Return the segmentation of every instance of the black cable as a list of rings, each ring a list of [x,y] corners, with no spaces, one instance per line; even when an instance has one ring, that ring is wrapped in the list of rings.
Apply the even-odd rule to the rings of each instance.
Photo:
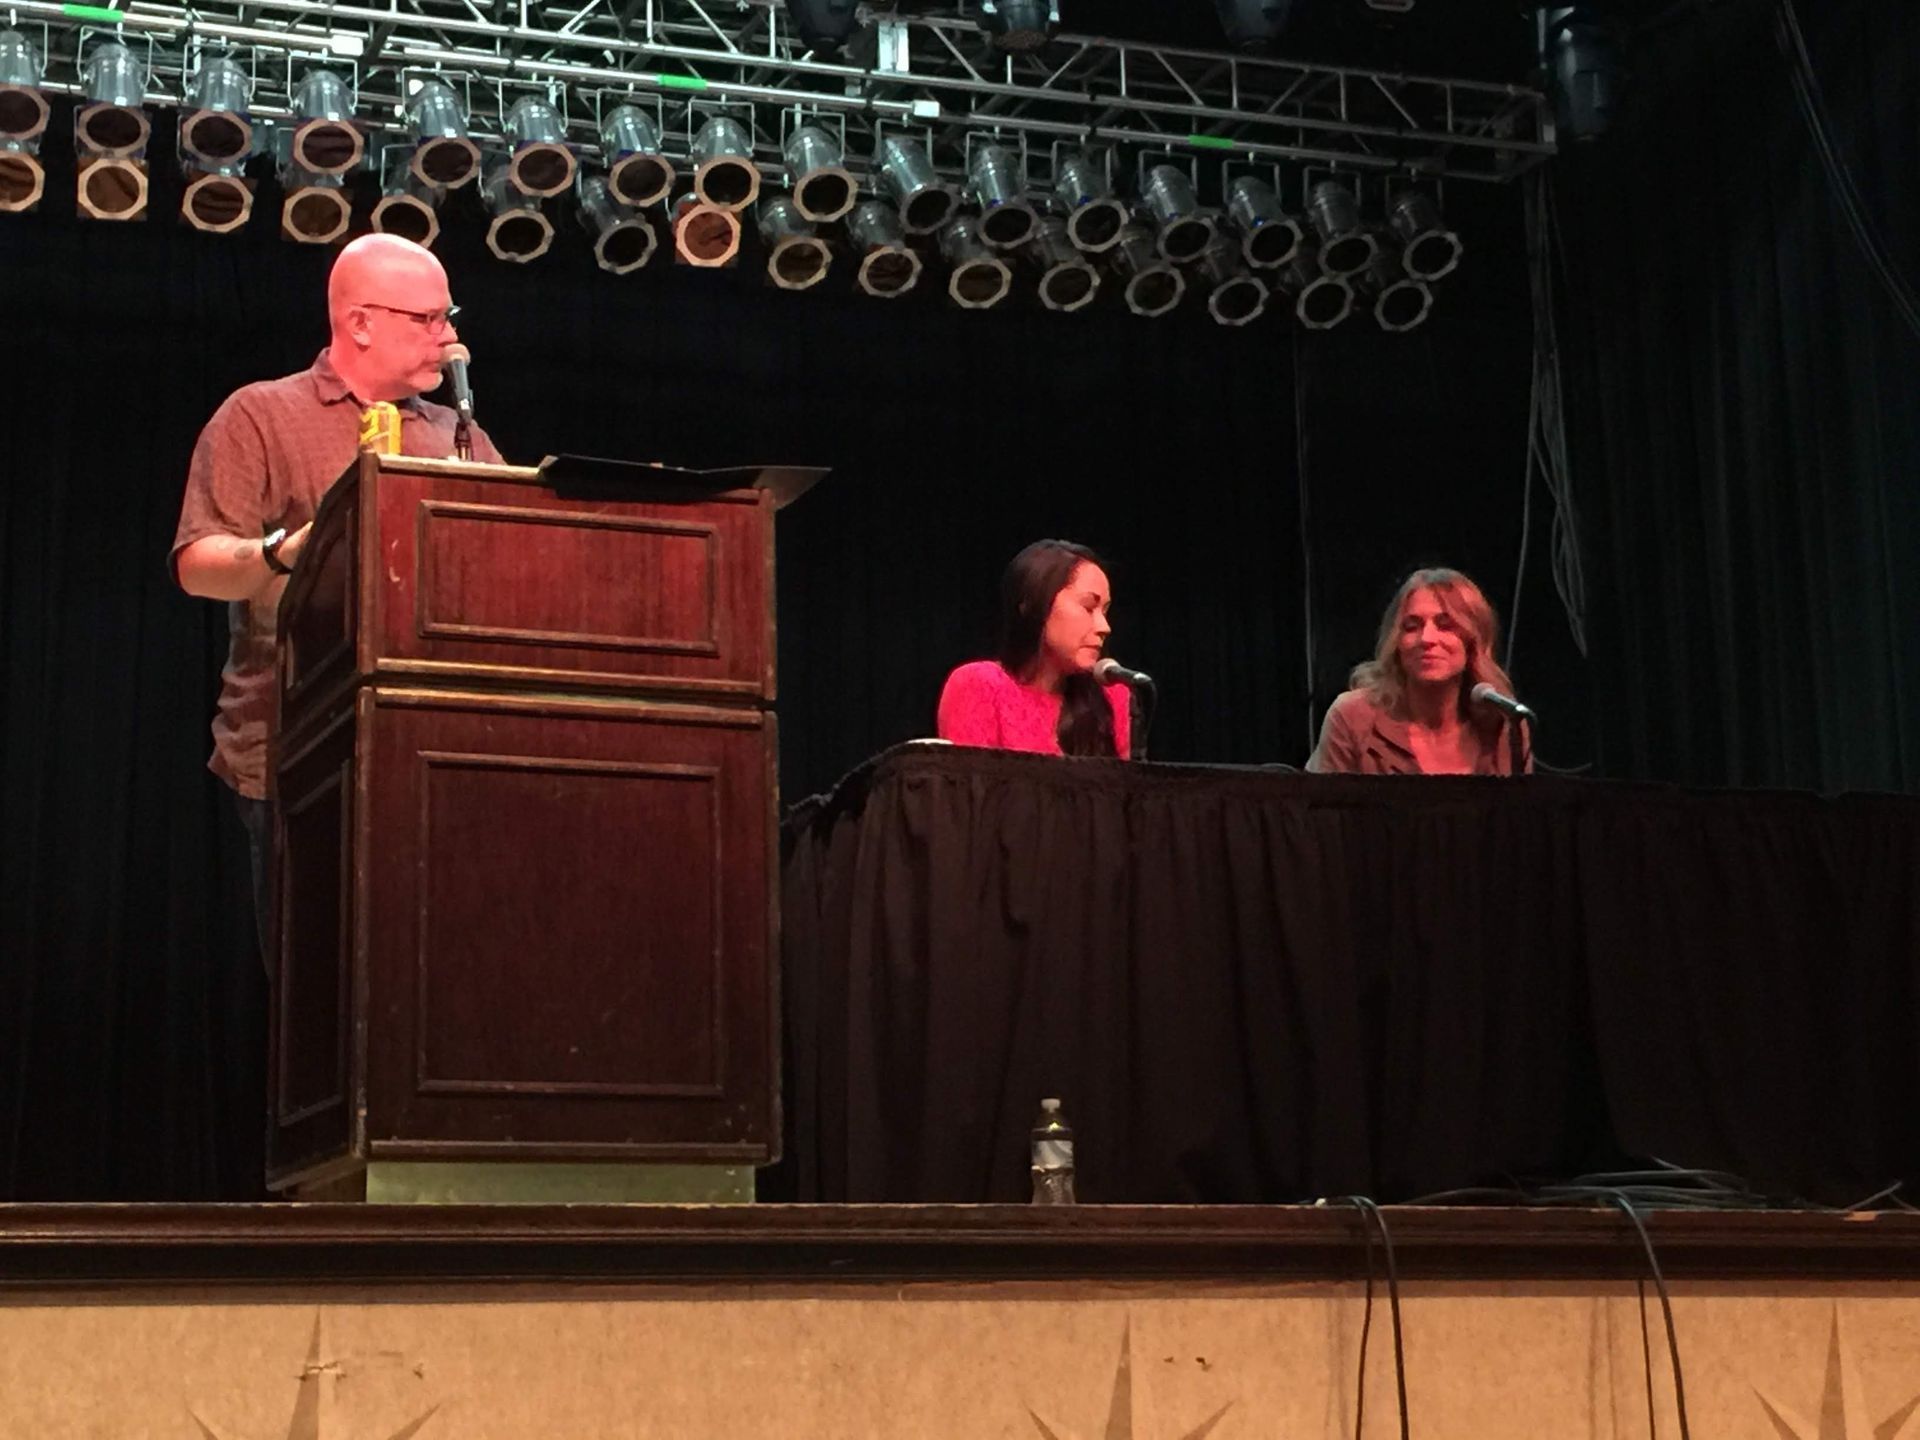
[[[1366,1368],[1373,1304],[1375,1275],[1373,1253],[1373,1229],[1364,1209],[1360,1209],[1365,1258],[1366,1280],[1362,1330],[1358,1355],[1356,1404],[1354,1433],[1356,1437],[1364,1434],[1364,1410],[1366,1390]]]
[[[1362,1213],[1364,1227],[1369,1223],[1378,1227],[1386,1262],[1390,1307],[1394,1335],[1396,1380],[1401,1440],[1410,1440],[1410,1424],[1406,1387],[1404,1342],[1401,1317],[1396,1257],[1388,1224],[1379,1205],[1368,1196],[1351,1196],[1346,1200]],[[1365,1385],[1365,1330],[1363,1325],[1363,1343],[1361,1356],[1360,1387],[1363,1398]],[[1369,1233],[1368,1248],[1369,1282],[1369,1319],[1371,1304],[1371,1238]],[[1357,1413],[1355,1434],[1361,1434]]]
[[[1650,1237],[1640,1216],[1625,1193],[1614,1191],[1608,1198],[1625,1214],[1639,1234],[1660,1299],[1668,1340],[1681,1440],[1690,1440],[1690,1430],[1685,1401],[1683,1372],[1669,1292]],[[1651,1386],[1651,1368],[1649,1355],[1649,1386]]]
[[[1646,1288],[1644,1279],[1637,1279],[1636,1285],[1643,1350],[1643,1369],[1649,1425],[1649,1440],[1657,1440],[1658,1435],[1651,1355],[1650,1333],[1646,1310]]]

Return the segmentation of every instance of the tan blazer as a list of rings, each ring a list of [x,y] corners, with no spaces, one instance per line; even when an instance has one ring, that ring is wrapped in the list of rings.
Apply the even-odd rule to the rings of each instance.
[[[1411,747],[1408,722],[1394,717],[1376,704],[1365,690],[1349,690],[1337,698],[1326,714],[1318,743],[1305,768],[1315,773],[1395,774],[1414,775],[1422,773]],[[1511,775],[1511,741],[1506,728],[1510,721],[1502,716],[1497,730],[1475,726],[1482,748],[1473,773],[1480,775]],[[1529,735],[1524,738],[1524,769],[1530,774],[1533,767]]]

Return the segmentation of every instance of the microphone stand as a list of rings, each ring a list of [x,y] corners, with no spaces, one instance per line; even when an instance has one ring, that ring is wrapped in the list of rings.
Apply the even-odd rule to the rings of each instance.
[[[1148,758],[1147,736],[1157,708],[1157,689],[1151,680],[1142,684],[1129,686],[1130,731],[1130,758],[1142,762]]]
[[[1508,716],[1508,725],[1511,759],[1511,775],[1515,778],[1525,777],[1526,772],[1524,767],[1525,759],[1525,729],[1529,722],[1519,715]]]
[[[471,431],[471,418],[467,408],[463,406],[457,411],[454,435],[455,458],[462,461],[471,461],[473,457]]]

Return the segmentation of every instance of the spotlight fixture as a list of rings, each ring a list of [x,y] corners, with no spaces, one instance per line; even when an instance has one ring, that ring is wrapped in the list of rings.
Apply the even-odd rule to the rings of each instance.
[[[754,140],[744,125],[731,115],[719,114],[707,120],[693,138],[690,154],[694,169],[693,186],[701,201],[724,210],[739,211],[752,204],[758,194],[761,178],[754,160]]]
[[[616,275],[629,273],[646,265],[653,255],[657,242],[653,229],[642,216],[616,199],[606,178],[582,170],[575,183],[581,223],[592,236],[595,259],[600,268]]]
[[[1067,210],[1066,228],[1069,238],[1078,249],[1089,254],[1103,253],[1115,245],[1128,218],[1127,208],[1113,194],[1104,167],[1086,152],[1071,152],[1061,157],[1056,170],[1054,186],[1055,195]]]
[[[414,174],[425,183],[443,189],[459,188],[474,180],[481,170],[478,148],[469,137],[464,107],[450,86],[439,80],[421,80],[407,104],[407,119],[416,144],[411,164]]]
[[[1207,308],[1217,324],[1236,327],[1250,323],[1264,312],[1270,296],[1266,284],[1246,270],[1239,248],[1229,236],[1216,234],[1200,258],[1196,270],[1210,287]]]
[[[144,156],[151,128],[143,107],[146,73],[127,46],[115,40],[97,45],[82,67],[82,92],[86,102],[75,116],[75,140],[80,157],[77,168],[77,208],[84,217],[106,220],[133,220],[145,215],[148,197],[148,180]]]
[[[1029,253],[1042,272],[1037,290],[1042,304],[1048,309],[1068,313],[1081,309],[1095,300],[1100,284],[1100,275],[1074,245],[1069,235],[1067,221],[1056,215],[1040,216]]]
[[[837,52],[851,34],[856,24],[859,0],[786,0],[786,7],[796,32],[808,48],[827,54]]]
[[[1622,104],[1623,64],[1615,37],[1603,11],[1590,2],[1567,5],[1544,5],[1537,10],[1537,34],[1540,62],[1545,69],[1558,127],[1577,142],[1595,141],[1609,131]]]
[[[343,175],[355,169],[364,157],[365,139],[354,120],[354,99],[349,85],[338,73],[325,69],[313,69],[306,74],[294,91],[293,110],[296,124],[291,143],[291,159],[298,168],[315,175]]]
[[[676,252],[682,262],[701,268],[718,268],[730,264],[737,255],[741,237],[741,224],[737,212],[702,201],[695,193],[687,193],[674,203],[672,229]]]
[[[395,145],[385,155],[380,198],[374,206],[371,221],[374,231],[398,235],[430,248],[437,238],[439,229],[437,209],[442,192],[420,180],[411,167],[409,152]]]
[[[783,152],[794,205],[802,218],[815,223],[829,223],[851,212],[859,195],[851,175],[844,167],[844,146],[826,130],[816,125],[804,125],[796,128],[786,141]]]
[[[1417,280],[1431,282],[1445,277],[1459,266],[1464,247],[1459,235],[1446,224],[1433,198],[1423,192],[1409,191],[1401,194],[1393,202],[1390,220],[1392,230],[1402,244],[1402,258],[1406,273]]]
[[[1058,0],[980,0],[980,15],[995,47],[1003,51],[1024,52],[1040,48],[1058,29],[1062,19]]]
[[[1355,283],[1358,294],[1371,302],[1375,319],[1382,330],[1399,333],[1414,329],[1426,320],[1433,304],[1432,292],[1424,281],[1409,274],[1402,255],[1389,236],[1366,270],[1357,277]]]
[[[944,228],[956,206],[956,196],[939,177],[920,140],[888,134],[879,141],[875,163],[881,191],[896,203],[904,230],[913,234],[929,234]]]
[[[236,166],[226,166],[215,170],[191,170],[181,198],[181,217],[190,227],[209,233],[229,233],[244,226],[251,216],[254,191]]]
[[[857,287],[874,298],[895,298],[912,290],[920,277],[922,262],[918,254],[908,246],[899,216],[890,205],[878,201],[865,201],[856,207],[847,223],[848,237],[862,254],[856,277]]]
[[[245,70],[229,56],[211,56],[204,59],[187,90],[187,104],[192,108],[179,124],[179,147],[184,161],[205,172],[221,172],[243,163],[253,148],[253,134],[248,112],[251,85]]]
[[[965,309],[988,309],[1004,300],[1011,287],[1011,271],[1005,261],[991,251],[980,235],[977,218],[962,215],[951,222],[941,234],[941,251],[953,267],[947,291],[956,304]]]
[[[1298,252],[1305,236],[1299,221],[1286,214],[1273,188],[1267,181],[1256,176],[1242,175],[1234,179],[1229,186],[1227,215],[1230,227],[1240,238],[1240,252],[1247,264],[1257,269],[1278,269],[1289,263]]]
[[[1145,208],[1158,225],[1158,249],[1167,260],[1180,265],[1197,259],[1211,241],[1214,231],[1213,220],[1200,208],[1190,175],[1173,164],[1159,164],[1148,172],[1142,192]]]
[[[601,125],[601,145],[608,167],[607,184],[613,200],[637,210],[661,202],[670,193],[675,177],[674,166],[662,155],[659,131],[653,120],[634,105],[622,105],[608,114]]]
[[[44,193],[44,168],[38,157],[39,144],[49,117],[49,107],[39,88],[42,77],[41,58],[20,31],[0,31],[0,212],[20,212],[35,208]]]
[[[283,237],[301,243],[320,245],[329,244],[346,233],[351,220],[351,200],[344,187],[344,177],[337,175],[316,175],[289,164],[280,169],[280,178],[285,192],[281,212],[281,230]]]
[[[1377,239],[1364,227],[1358,202],[1352,190],[1338,181],[1324,180],[1313,186],[1308,208],[1309,223],[1319,243],[1319,258],[1323,271],[1332,276],[1345,279],[1366,269],[1378,251]]]
[[[490,216],[485,243],[496,258],[523,265],[540,257],[550,248],[554,235],[552,223],[541,210],[540,197],[525,192],[513,183],[511,159],[503,156],[487,165],[481,184],[481,194]]]
[[[1303,328],[1314,330],[1330,329],[1344,321],[1350,313],[1354,302],[1353,290],[1346,279],[1327,274],[1321,267],[1313,245],[1310,241],[1289,265],[1277,273],[1276,285],[1280,292],[1293,298],[1295,315]]]
[[[1230,45],[1244,52],[1255,52],[1265,49],[1284,34],[1291,18],[1293,0],[1215,0],[1222,28]]]
[[[762,198],[757,209],[757,228],[762,241],[768,248],[767,273],[777,287],[789,290],[806,290],[826,277],[833,258],[831,248],[815,234],[813,224],[801,212],[791,196],[777,194]]]
[[[508,181],[524,194],[544,198],[562,193],[572,186],[576,168],[575,157],[567,144],[565,126],[553,104],[543,96],[531,95],[520,98],[510,107],[505,122],[505,133],[513,148],[508,164]]]
[[[1152,232],[1139,222],[1129,222],[1121,231],[1113,252],[1116,266],[1125,280],[1124,299],[1130,311],[1142,317],[1159,317],[1177,308],[1185,292],[1185,281],[1180,272],[1167,262],[1156,245]]]
[[[979,222],[979,235],[990,248],[1003,251],[1019,248],[1033,237],[1038,218],[1027,195],[1022,158],[1006,146],[985,143],[973,150],[969,166],[970,189],[982,212]]]

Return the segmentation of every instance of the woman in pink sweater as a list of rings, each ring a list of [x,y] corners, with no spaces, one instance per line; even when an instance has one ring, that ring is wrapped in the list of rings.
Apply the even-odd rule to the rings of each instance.
[[[957,744],[1059,755],[1129,757],[1129,693],[1124,683],[1102,687],[1092,674],[1109,633],[1110,584],[1098,556],[1084,546],[1060,540],[1041,540],[1025,548],[1011,562],[1002,580],[1002,620],[999,658],[963,664],[947,678],[938,706],[938,734]]]

